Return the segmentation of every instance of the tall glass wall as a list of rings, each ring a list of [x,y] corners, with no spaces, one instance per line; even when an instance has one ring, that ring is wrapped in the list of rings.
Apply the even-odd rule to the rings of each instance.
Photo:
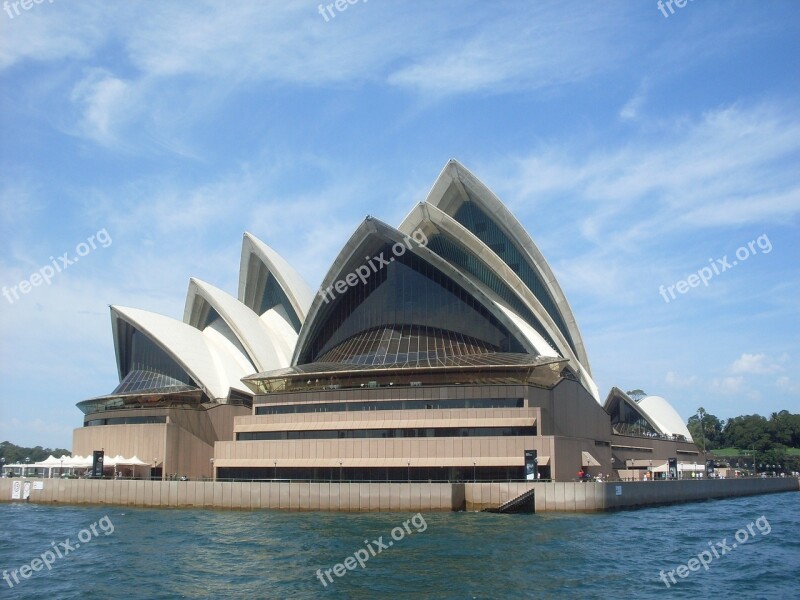
[[[453,332],[481,342],[481,346],[495,351],[524,353],[524,348],[502,324],[469,293],[432,265],[410,252],[395,256],[389,243],[379,252],[385,258],[395,258],[389,264],[372,273],[365,283],[358,282],[333,300],[330,305],[323,307],[324,314],[320,315],[317,329],[313,332],[300,357],[299,364],[317,362],[327,352],[339,344],[361,332],[405,325]]]

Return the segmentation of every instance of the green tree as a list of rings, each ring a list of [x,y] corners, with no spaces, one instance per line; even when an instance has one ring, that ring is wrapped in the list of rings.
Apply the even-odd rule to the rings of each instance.
[[[687,423],[687,426],[696,444],[708,450],[722,447],[721,443],[723,427],[725,422],[714,415],[707,413],[702,407],[698,409],[698,413],[690,417]]]
[[[732,418],[727,421],[722,432],[722,445],[744,449],[755,448],[757,452],[762,453],[772,447],[773,443],[769,422],[766,418],[759,415],[745,415]]]
[[[44,460],[51,454],[57,457],[64,455],[72,455],[69,450],[57,448],[53,449],[36,446],[32,448],[21,447],[4,440],[0,445],[0,459],[5,458],[5,464],[20,463],[25,463],[26,459],[30,459],[30,463],[32,463]]]

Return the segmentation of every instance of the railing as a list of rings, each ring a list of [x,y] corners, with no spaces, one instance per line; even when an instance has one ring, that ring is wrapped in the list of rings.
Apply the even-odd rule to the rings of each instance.
[[[276,478],[261,479],[251,478],[218,478],[213,481],[222,482],[243,482],[266,483],[381,483],[440,483],[451,484],[486,483],[535,483],[552,482],[552,479],[539,479],[534,481],[523,479],[498,479],[476,480],[457,480],[435,479],[416,480],[412,479],[374,480],[348,479],[316,479]],[[200,479],[197,481],[211,481],[211,479]]]

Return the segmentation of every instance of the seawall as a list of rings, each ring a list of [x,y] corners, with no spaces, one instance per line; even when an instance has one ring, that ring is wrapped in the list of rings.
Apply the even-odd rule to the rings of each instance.
[[[188,481],[13,479],[2,478],[0,482],[0,502],[23,502],[27,500],[12,500],[13,482],[31,482],[28,502],[50,504],[80,504],[175,508],[197,508],[235,510],[333,511],[342,512],[475,511],[497,507],[531,489],[535,490],[535,512],[592,512],[800,490],[800,479],[788,478],[647,482],[617,482],[399,483],[224,482]]]

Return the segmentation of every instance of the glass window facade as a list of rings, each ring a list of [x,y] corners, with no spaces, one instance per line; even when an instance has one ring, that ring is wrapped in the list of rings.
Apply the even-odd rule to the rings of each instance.
[[[112,425],[150,424],[159,424],[166,423],[166,416],[131,416],[127,417],[123,417],[100,419],[95,419],[84,422],[85,427],[93,426]]]
[[[623,435],[651,437],[660,435],[652,425],[637,411],[621,398],[611,406],[611,422],[614,433]]]
[[[457,467],[417,467],[413,465],[406,467],[281,467],[278,460],[277,466],[261,467],[224,467],[218,469],[217,480],[231,480],[250,481],[267,480],[318,481],[323,482],[340,481],[405,482],[409,481],[436,482],[501,481],[525,481],[524,466],[509,466],[487,467],[472,465]],[[549,478],[549,467],[540,467],[543,481]]]
[[[359,333],[325,353],[319,358],[320,362],[348,363],[354,365],[420,364],[441,361],[455,357],[499,352],[497,348],[483,341],[455,332],[429,327],[406,325],[378,328]]]
[[[272,273],[268,273],[258,312],[259,316],[278,305],[283,307],[286,312],[295,331],[299,332],[302,324],[284,291]]]
[[[167,392],[161,392],[157,390],[148,390],[144,392],[124,395],[110,395],[83,401],[77,404],[78,408],[85,414],[91,414],[106,411],[116,411],[122,409],[150,409],[158,407],[189,408],[194,409],[209,401],[208,397],[198,389],[186,386],[186,390],[174,391],[174,387]]]
[[[179,389],[183,390],[196,389],[196,384],[181,366],[175,361],[159,346],[145,334],[139,331],[126,322],[119,321],[121,327],[120,352],[121,370],[124,377],[112,394],[127,394],[141,391]]]
[[[444,235],[438,234],[429,238],[428,248],[462,270],[471,274],[492,290],[538,332],[555,351],[559,348],[541,323],[511,288],[493,271],[463,245]],[[514,269],[516,273],[519,269]]]
[[[574,342],[553,298],[550,294],[546,286],[536,271],[529,263],[522,251],[511,241],[493,219],[489,216],[473,201],[467,201],[462,204],[452,217],[474,234],[497,254],[509,267],[513,269],[525,284],[539,300],[544,308],[554,321],[574,352],[576,352]]]
[[[253,290],[248,292],[245,301],[246,305],[260,315],[279,305],[284,309],[294,330],[299,332],[302,324],[284,291],[277,280],[262,261],[255,255],[251,255],[247,273],[256,273],[252,276],[247,277],[253,281]]]
[[[129,394],[137,392],[148,392],[153,393],[157,391],[165,392],[174,391],[188,391],[196,389],[193,385],[188,385],[179,380],[158,372],[147,370],[134,370],[129,372],[112,393],[111,395],[122,394]]]
[[[412,337],[437,338],[437,333],[427,334],[427,328],[460,334],[465,344],[471,344],[473,339],[481,343],[476,346],[481,350],[524,353],[524,349],[517,339],[482,305],[469,293],[435,267],[409,251],[397,257],[393,253],[391,244],[385,244],[377,255],[395,259],[372,274],[364,284],[360,283],[348,288],[328,304],[324,305],[315,321],[315,326],[299,357],[299,364],[319,362],[322,356],[343,342],[363,332],[380,330],[381,339],[378,344],[384,343],[393,344],[394,333],[384,340],[384,330],[409,326],[417,328],[409,331],[408,345],[403,348],[401,335],[397,337],[397,351],[393,354],[399,362],[404,362],[402,355],[414,352],[410,347]],[[377,352],[371,358],[373,364],[383,364],[389,354],[388,347],[383,359]],[[430,348],[423,350],[417,346],[416,352],[430,352]]]
[[[486,427],[464,428],[403,428],[379,429],[325,430],[285,431],[255,432],[239,432],[236,437],[237,441],[290,440],[354,439],[372,438],[387,439],[391,438],[452,437],[531,436],[536,436],[536,426],[528,427]]]
[[[325,412],[355,412],[385,410],[454,409],[477,408],[524,408],[524,402],[523,398],[503,398],[465,399],[418,399],[357,402],[316,403],[256,406],[255,415],[312,413]]]
[[[209,326],[213,322],[220,318],[220,316],[214,308],[209,305],[204,320],[201,324],[200,329],[202,330]]]

